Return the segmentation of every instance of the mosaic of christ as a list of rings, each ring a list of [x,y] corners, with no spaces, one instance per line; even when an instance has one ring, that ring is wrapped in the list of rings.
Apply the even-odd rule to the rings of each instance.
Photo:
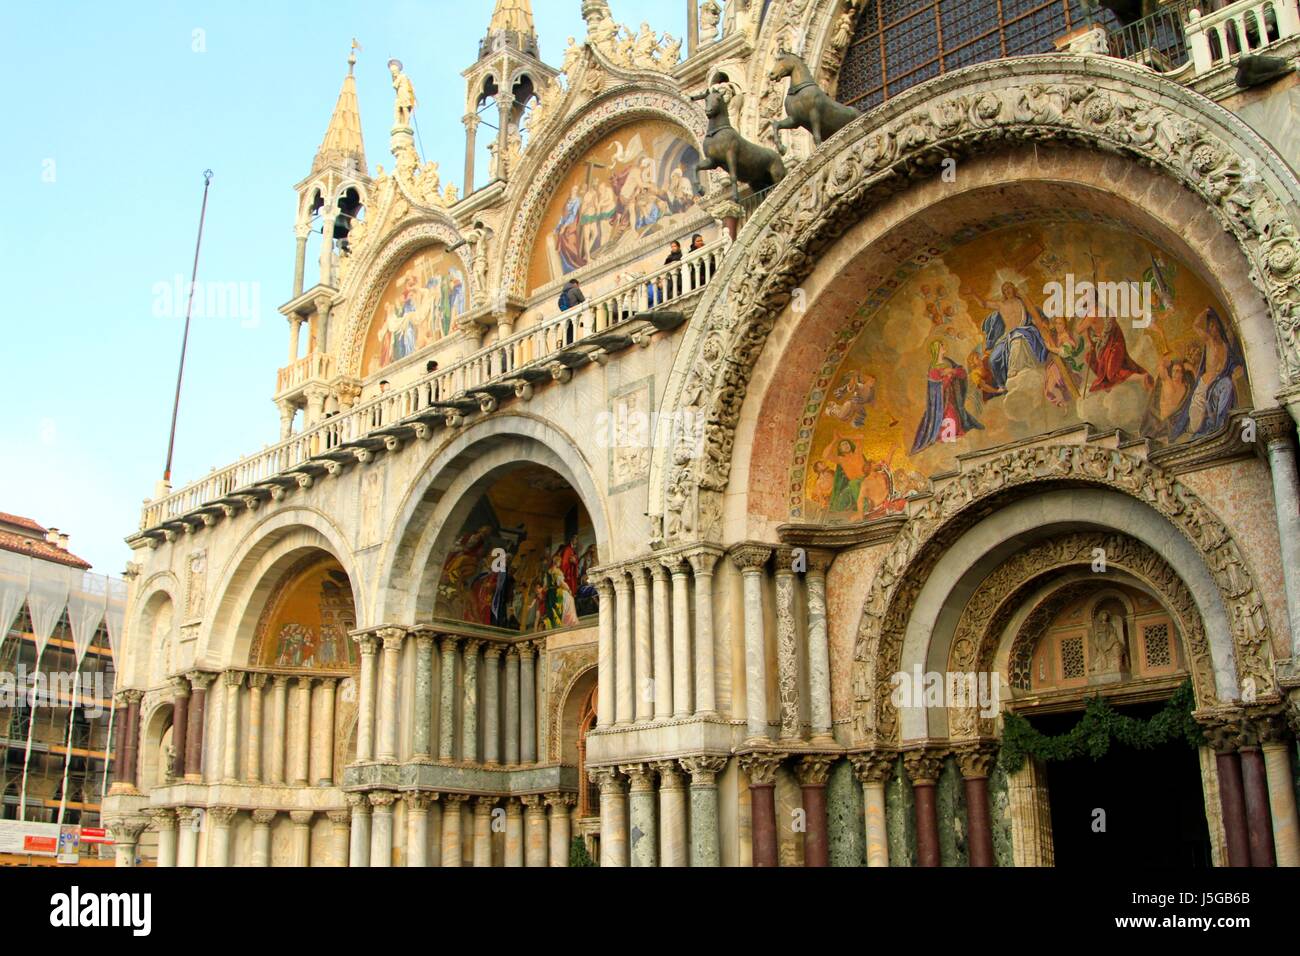
[[[467,284],[460,259],[440,247],[416,253],[405,263],[384,290],[367,335],[362,367],[365,375],[369,376],[443,338],[453,331],[456,319],[467,310]]]
[[[1094,223],[1068,222],[1008,226],[934,256],[934,249],[903,268],[888,289],[873,293],[842,334],[808,400],[807,412],[816,422],[797,447],[792,477],[792,513],[811,521],[858,521],[900,510],[907,495],[928,489],[927,477],[955,467],[958,455],[1087,421],[1100,430],[1117,428],[1163,443],[1188,442],[1213,434],[1227,424],[1230,411],[1249,402],[1242,348],[1226,310],[1191,269],[1131,231]]]
[[[544,216],[530,266],[530,287],[536,289],[659,232],[667,232],[697,206],[700,193],[697,170],[699,154],[680,129],[666,122],[646,121],[627,126],[601,140],[587,152],[564,179]]]
[[[597,612],[596,589],[586,580],[587,572],[599,562],[592,524],[576,493],[557,474],[539,466],[524,466],[501,479],[475,502],[443,564],[433,616],[526,633],[574,626]]]

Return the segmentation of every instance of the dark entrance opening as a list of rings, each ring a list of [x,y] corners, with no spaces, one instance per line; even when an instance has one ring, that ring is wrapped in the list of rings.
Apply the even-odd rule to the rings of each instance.
[[[1046,762],[1056,866],[1063,867],[1122,866],[1139,867],[1210,867],[1210,844],[1197,751],[1177,740],[1149,750],[1135,750],[1113,742],[1108,752],[1098,761],[1086,756],[1068,761]],[[1060,734],[1072,728],[1082,715],[1077,712],[1033,718],[1033,725],[1045,734]],[[1157,703],[1116,709],[1134,718],[1148,718],[1163,705]]]

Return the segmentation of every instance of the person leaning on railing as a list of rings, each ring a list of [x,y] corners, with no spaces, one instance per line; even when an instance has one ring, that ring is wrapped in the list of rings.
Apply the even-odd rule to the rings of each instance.
[[[672,298],[676,295],[677,280],[675,272],[670,272],[664,278],[664,287],[662,301]],[[673,241],[670,245],[670,252],[663,265],[667,266],[681,261],[683,256],[680,241]],[[652,281],[648,286],[648,305],[652,307],[656,305],[657,289]]]

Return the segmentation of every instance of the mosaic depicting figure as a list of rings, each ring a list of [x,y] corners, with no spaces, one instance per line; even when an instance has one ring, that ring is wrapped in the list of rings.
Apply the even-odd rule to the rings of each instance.
[[[349,669],[358,662],[358,651],[348,634],[356,628],[356,615],[350,583],[346,573],[331,559],[314,559],[306,565],[291,570],[273,595],[258,625],[251,661],[261,666],[313,669]]]
[[[398,362],[451,334],[458,319],[467,310],[466,279],[460,260],[453,255],[439,249],[419,253],[410,259],[389,283],[382,296],[367,339],[363,368],[367,377],[392,363]]]
[[[822,373],[825,384],[812,392],[807,410],[817,421],[809,439],[797,449],[791,512],[808,520],[860,521],[900,510],[907,495],[927,489],[929,476],[954,468],[959,454],[1086,422],[1100,429],[1117,428],[1161,442],[1189,442],[1216,433],[1248,393],[1240,344],[1225,310],[1198,276],[1140,235],[1105,224],[1065,222],[1007,226],[947,250],[929,250],[901,268],[892,283],[868,296]]]
[[[637,123],[608,136],[589,150],[568,174],[546,214],[532,260],[530,279],[532,287],[542,286],[667,228],[696,208],[700,194],[696,169],[700,156],[678,128],[661,121]]]

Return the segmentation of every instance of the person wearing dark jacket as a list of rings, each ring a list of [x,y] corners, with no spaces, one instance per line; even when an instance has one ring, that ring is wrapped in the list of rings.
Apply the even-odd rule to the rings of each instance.
[[[665,277],[665,301],[673,297],[677,294],[678,277],[675,273],[671,273]],[[673,241],[670,246],[670,252],[665,261],[665,266],[681,261],[683,256],[680,241]],[[655,305],[653,285],[651,289],[651,305]]]
[[[559,298],[558,303],[560,311],[565,311],[587,300],[581,289],[579,281],[575,279],[569,281],[565,286]]]

